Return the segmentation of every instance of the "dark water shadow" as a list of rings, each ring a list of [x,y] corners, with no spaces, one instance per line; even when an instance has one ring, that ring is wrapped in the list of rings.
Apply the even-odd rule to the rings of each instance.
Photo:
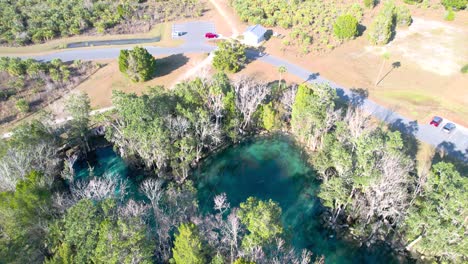
[[[181,67],[185,65],[190,60],[183,54],[176,54],[166,57],[156,60],[156,71],[154,75],[154,77],[161,77],[169,74]]]

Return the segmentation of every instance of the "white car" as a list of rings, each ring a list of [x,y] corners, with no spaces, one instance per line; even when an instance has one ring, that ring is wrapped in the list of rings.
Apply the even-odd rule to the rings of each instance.
[[[185,33],[181,31],[173,31],[172,34],[173,39],[174,37],[178,37],[181,36]]]

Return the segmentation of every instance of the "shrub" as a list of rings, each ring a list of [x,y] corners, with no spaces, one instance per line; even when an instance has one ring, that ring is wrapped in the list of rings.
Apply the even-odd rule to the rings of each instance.
[[[461,69],[461,73],[465,74],[468,73],[468,64],[464,65]]]
[[[455,18],[455,12],[451,9],[453,8],[449,8],[446,13],[444,19],[447,21],[453,21]]]
[[[334,33],[337,38],[341,40],[350,39],[356,36],[358,32],[357,29],[358,22],[356,18],[354,16],[347,14],[346,14],[337,18],[337,19],[333,26]]]
[[[364,3],[365,7],[370,8],[374,8],[376,3],[375,0],[364,0]]]
[[[20,111],[21,113],[25,113],[29,112],[30,108],[29,102],[28,102],[24,99],[19,99],[16,103],[15,105],[19,112]]]
[[[396,22],[398,26],[408,26],[412,23],[412,19],[410,11],[406,6],[398,6],[396,9]]]
[[[388,43],[391,37],[392,33],[393,19],[381,14],[374,19],[374,20],[370,26],[368,33],[368,38],[372,45],[383,45]]]
[[[441,2],[443,6],[447,9],[452,8],[456,10],[461,10],[466,8],[468,4],[468,0],[442,0]]]

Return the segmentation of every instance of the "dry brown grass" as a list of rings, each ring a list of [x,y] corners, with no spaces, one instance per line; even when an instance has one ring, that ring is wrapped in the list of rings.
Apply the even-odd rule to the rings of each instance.
[[[178,55],[161,57],[157,57],[157,66],[159,70],[156,77],[149,81],[142,83],[134,83],[127,78],[119,71],[117,61],[113,60],[106,60],[101,62],[107,64],[95,74],[86,81],[79,85],[75,90],[86,92],[90,97],[92,107],[96,109],[111,106],[111,98],[113,90],[118,90],[126,92],[133,92],[139,94],[143,93],[148,87],[153,87],[157,85],[162,85],[168,88],[172,87],[181,75],[182,75],[197,63],[203,60],[206,56],[206,54],[185,54],[183,55]]]

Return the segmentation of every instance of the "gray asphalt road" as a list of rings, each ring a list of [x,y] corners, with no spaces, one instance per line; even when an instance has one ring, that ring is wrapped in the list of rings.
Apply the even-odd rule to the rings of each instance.
[[[463,161],[468,163],[468,129],[458,125],[456,130],[450,134],[445,133],[440,129],[444,124],[437,128],[424,124],[419,124],[415,121],[404,117],[393,111],[377,104],[368,98],[358,96],[349,90],[320,76],[319,73],[314,73],[302,68],[287,61],[270,55],[259,56],[258,52],[250,51],[247,54],[250,59],[257,59],[275,66],[285,66],[288,72],[297,76],[311,83],[328,83],[337,90],[338,95],[342,98],[351,102],[362,105],[363,108],[374,116],[406,134],[437,147],[442,148],[451,155],[457,157]],[[183,53],[192,53],[209,52],[213,51],[216,47],[205,44],[204,35],[205,31],[215,31],[208,23],[199,28],[195,24],[187,23],[188,24],[176,26],[182,31],[187,32],[186,38],[187,42],[182,46],[171,48],[145,47],[148,51],[154,55],[167,55]],[[120,48],[104,48],[100,49],[67,50],[33,58],[48,61],[59,57],[62,61],[82,60],[109,59],[118,57]]]

